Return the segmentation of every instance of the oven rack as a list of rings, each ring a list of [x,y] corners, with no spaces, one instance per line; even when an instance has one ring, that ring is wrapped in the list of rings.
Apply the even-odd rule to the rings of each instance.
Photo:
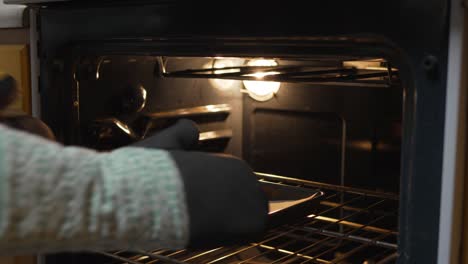
[[[215,67],[214,60],[211,68],[188,69],[180,70],[168,71],[166,67],[167,60],[161,57],[157,57],[157,62],[155,70],[155,74],[160,77],[177,78],[210,78],[240,80],[259,80],[259,74],[263,81],[290,82],[349,82],[360,81],[378,84],[385,84],[392,85],[392,81],[396,81],[398,74],[398,70],[392,68],[388,64],[386,68],[372,69],[358,69],[354,67],[319,67],[316,65],[306,65],[296,66],[292,65],[286,66],[247,66]]]
[[[301,180],[268,174],[257,173],[261,181],[267,181],[306,188],[320,189],[326,194],[320,198],[320,205],[310,209],[310,215],[302,219],[291,219],[291,223],[271,230],[259,241],[246,245],[214,248],[209,250],[199,251],[155,249],[150,251],[137,251],[97,252],[111,258],[110,263],[146,264],[161,263],[204,263],[208,264],[229,263],[259,264],[264,263],[370,263],[378,264],[394,263],[398,256],[397,250],[398,232],[398,196],[394,194],[374,192],[360,189]]]

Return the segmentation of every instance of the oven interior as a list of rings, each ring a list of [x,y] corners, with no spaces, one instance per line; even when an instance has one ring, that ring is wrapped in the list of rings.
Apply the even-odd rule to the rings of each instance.
[[[269,230],[263,239],[250,244],[199,251],[155,249],[151,251],[126,251],[98,252],[107,257],[101,263],[363,263],[394,263],[398,257],[398,235],[399,195],[404,88],[398,68],[386,57],[333,55],[292,57],[284,56],[186,56],[141,54],[135,55],[130,54],[82,55],[73,59],[72,75],[71,114],[73,122],[68,143],[106,150],[130,144],[169,126],[181,118],[191,119],[197,123],[201,132],[199,146],[200,151],[228,153],[246,160],[257,174],[260,180],[298,187],[320,189],[324,194],[306,218],[291,218],[288,224]]]

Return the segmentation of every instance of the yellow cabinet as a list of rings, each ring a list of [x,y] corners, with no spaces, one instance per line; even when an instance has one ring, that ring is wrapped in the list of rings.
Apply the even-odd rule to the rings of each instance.
[[[11,75],[16,80],[19,93],[15,101],[8,107],[7,111],[18,112],[27,114],[31,114],[31,101],[30,68],[28,46],[26,45],[0,45],[0,71]],[[0,264],[32,264],[36,263],[36,256],[0,256]]]
[[[0,45],[0,71],[9,74],[15,78],[19,92],[18,96],[15,102],[9,106],[7,110],[15,112],[21,112],[27,114],[31,114],[31,99],[30,76],[30,68],[28,46],[26,45]]]

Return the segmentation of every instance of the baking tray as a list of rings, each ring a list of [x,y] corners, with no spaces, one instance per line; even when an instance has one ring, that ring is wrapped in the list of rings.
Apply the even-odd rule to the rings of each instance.
[[[323,196],[323,192],[316,189],[309,189],[298,187],[263,181],[260,181],[262,188],[267,196],[269,201],[269,227],[275,227],[289,223],[293,223],[294,221],[305,217],[313,213],[314,208],[317,208],[320,201],[319,197]]]

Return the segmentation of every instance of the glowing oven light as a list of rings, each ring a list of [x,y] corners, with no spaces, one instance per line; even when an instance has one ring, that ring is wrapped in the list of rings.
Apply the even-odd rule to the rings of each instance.
[[[263,72],[259,71],[247,76],[252,76],[259,80],[259,81],[248,80],[244,80],[243,83],[250,97],[256,100],[261,101],[266,101],[271,99],[279,90],[281,84],[280,82],[266,81],[260,81],[266,76],[279,74],[279,72],[271,71],[267,72]],[[259,59],[254,60],[250,60],[247,64],[249,66],[278,66],[277,62],[275,60]]]
[[[217,57],[213,63],[206,65],[206,68],[212,68],[217,69],[212,72],[217,75],[228,73],[238,72],[238,69],[222,69],[225,68],[234,67],[242,65],[245,61],[243,59],[231,58],[223,58]],[[209,80],[214,87],[224,91],[229,90],[235,86],[238,81],[234,80],[214,78]]]

